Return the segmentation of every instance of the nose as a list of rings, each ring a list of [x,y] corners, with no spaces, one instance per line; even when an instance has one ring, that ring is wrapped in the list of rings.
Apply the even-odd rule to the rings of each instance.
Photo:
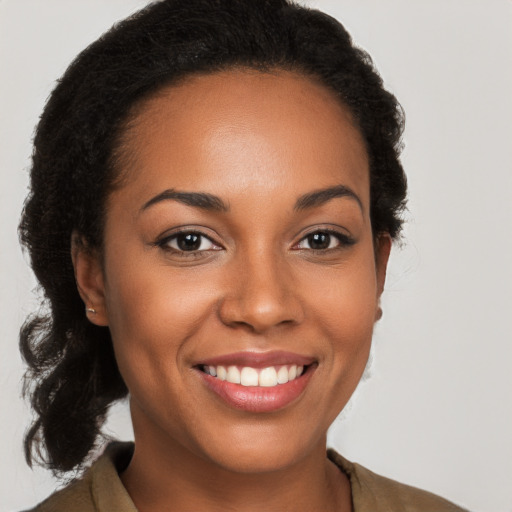
[[[231,273],[219,310],[221,321],[231,327],[244,327],[255,333],[262,333],[279,326],[299,324],[303,320],[304,312],[289,265],[284,261],[272,255],[266,256],[260,253],[253,255],[245,255],[241,256],[235,272]]]

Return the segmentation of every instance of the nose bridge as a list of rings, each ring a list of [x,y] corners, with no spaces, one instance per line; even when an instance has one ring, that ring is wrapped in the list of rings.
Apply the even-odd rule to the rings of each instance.
[[[285,256],[281,254],[270,246],[261,244],[260,246],[251,250],[240,251],[236,258],[236,271],[233,275],[231,285],[227,291],[221,310],[222,319],[226,323],[232,325],[245,325],[257,332],[261,332],[278,325],[297,323],[302,319],[302,312],[299,301],[293,286],[293,277]]]

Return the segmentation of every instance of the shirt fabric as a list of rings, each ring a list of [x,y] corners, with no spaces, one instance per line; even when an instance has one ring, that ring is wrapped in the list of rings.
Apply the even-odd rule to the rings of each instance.
[[[128,465],[133,453],[134,444],[116,442],[109,445],[102,456],[86,471],[83,477],[52,495],[29,512],[137,512],[136,508],[118,476]],[[465,510],[433,494],[392,480],[374,473],[358,464],[350,462],[330,448],[326,454],[349,478],[351,487],[353,508],[354,512],[463,512]]]

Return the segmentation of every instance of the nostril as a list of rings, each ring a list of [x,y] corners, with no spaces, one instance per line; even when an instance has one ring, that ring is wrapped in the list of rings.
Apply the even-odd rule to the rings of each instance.
[[[248,329],[250,332],[257,333],[265,331],[270,328],[281,326],[290,326],[300,323],[303,317],[302,309],[299,303],[293,298],[282,298],[279,300],[271,301],[260,296],[247,298],[224,300],[219,310],[220,319],[227,326]]]

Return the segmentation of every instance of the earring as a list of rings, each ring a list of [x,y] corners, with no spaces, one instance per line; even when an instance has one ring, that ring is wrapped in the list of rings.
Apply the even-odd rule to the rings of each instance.
[[[96,314],[98,312],[93,308],[86,307],[86,313]]]

